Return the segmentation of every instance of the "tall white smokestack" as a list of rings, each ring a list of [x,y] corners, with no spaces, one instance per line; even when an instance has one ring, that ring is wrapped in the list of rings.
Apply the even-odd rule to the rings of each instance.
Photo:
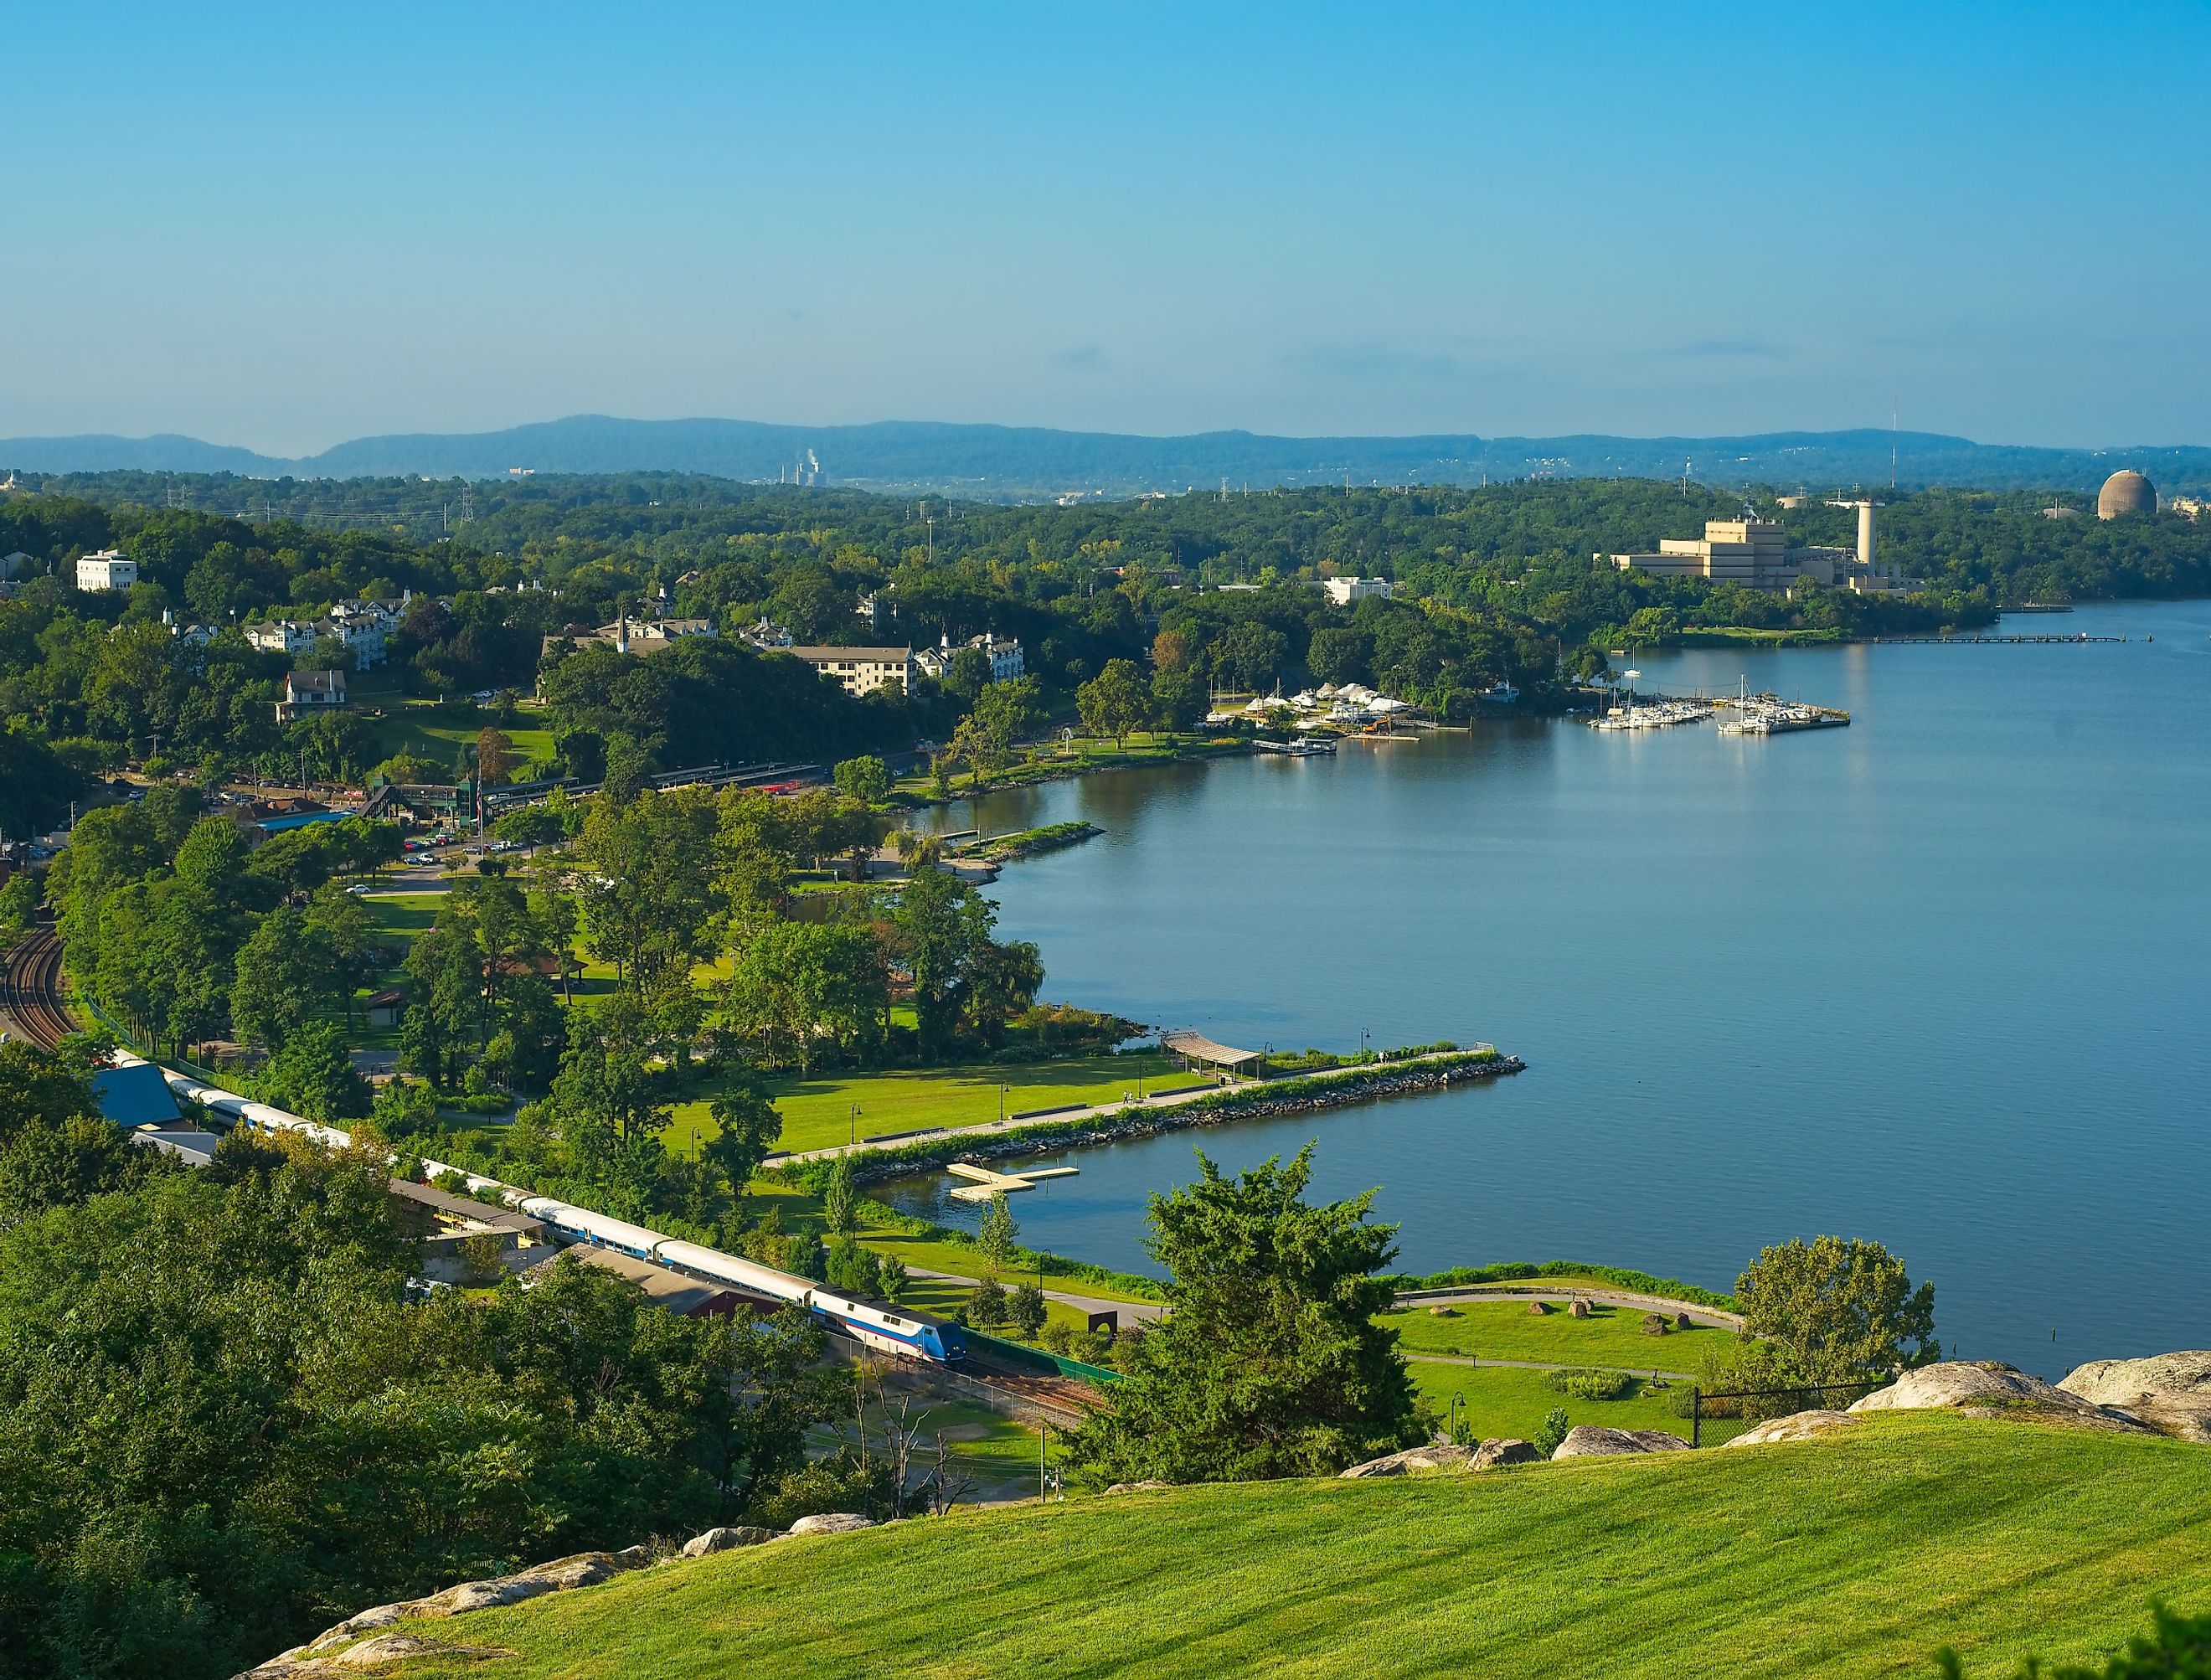
[[[1875,505],[1869,500],[1858,502],[1857,560],[1869,575],[1872,572],[1875,557]]]

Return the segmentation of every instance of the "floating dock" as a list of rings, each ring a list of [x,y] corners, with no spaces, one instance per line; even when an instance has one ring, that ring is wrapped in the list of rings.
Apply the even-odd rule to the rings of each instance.
[[[1851,719],[1846,712],[1814,706],[1755,701],[1737,704],[1745,711],[1743,716],[1723,719],[1717,728],[1723,735],[1767,735],[1825,728],[1848,726]]]

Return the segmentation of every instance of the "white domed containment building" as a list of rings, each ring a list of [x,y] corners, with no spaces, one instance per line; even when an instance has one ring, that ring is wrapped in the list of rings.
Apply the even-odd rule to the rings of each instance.
[[[2102,486],[2098,497],[2098,517],[2104,521],[2134,514],[2154,514],[2157,506],[2155,488],[2147,477],[2134,470],[2123,470],[2111,475]]]

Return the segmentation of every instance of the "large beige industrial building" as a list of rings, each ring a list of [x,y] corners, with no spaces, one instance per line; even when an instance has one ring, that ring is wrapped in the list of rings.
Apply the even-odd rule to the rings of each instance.
[[[1857,507],[1858,513],[1858,550],[1826,547],[1790,547],[1784,527],[1778,522],[1748,519],[1707,521],[1702,539],[1662,539],[1657,553],[1614,555],[1609,557],[1618,570],[1640,570],[1663,576],[1693,576],[1752,589],[1786,591],[1808,579],[1826,586],[1842,585],[1859,593],[1896,593],[1917,586],[1875,562],[1874,503],[1861,500],[1834,505]]]

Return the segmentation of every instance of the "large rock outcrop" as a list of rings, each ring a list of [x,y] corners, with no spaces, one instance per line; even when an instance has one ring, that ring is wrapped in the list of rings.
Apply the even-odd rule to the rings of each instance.
[[[1342,1480],[1403,1476],[1422,1471],[1464,1469],[1475,1449],[1447,1442],[1435,1442],[1417,1446],[1356,1465],[1338,1473]]]
[[[1587,1456],[1620,1456],[1689,1449],[1690,1442],[1665,1431],[1623,1429],[1601,1426],[1582,1425],[1572,1428],[1551,1456],[1554,1461]]]
[[[380,1670],[410,1658],[434,1657],[445,1660],[486,1660],[512,1656],[515,1653],[502,1647],[461,1646],[413,1634],[385,1634],[360,1642],[330,1656],[297,1658],[288,1655],[256,1668],[237,1680],[352,1680],[364,1673]]]
[[[1474,1472],[1517,1464],[1536,1462],[1541,1457],[1530,1442],[1513,1438],[1488,1438],[1472,1446],[1445,1441],[1433,1442],[1352,1466],[1338,1474],[1344,1479],[1396,1477],[1430,1471]]]
[[[1720,1444],[1724,1446],[1739,1446],[1807,1440],[1853,1424],[1857,1421],[1846,1413],[1834,1410],[1812,1410],[1762,1422],[1738,1435]]]
[[[793,1537],[842,1533],[875,1526],[875,1521],[861,1513],[820,1513],[803,1517],[794,1522],[784,1537]]]
[[[2131,1416],[2000,1363],[1941,1362],[1905,1372],[1895,1383],[1863,1397],[1848,1409],[1853,1414],[1892,1410],[1952,1409],[1968,1416],[2036,1421],[2123,1432],[2146,1432],[2146,1426]]]
[[[703,1556],[724,1550],[765,1543],[775,1537],[772,1531],[763,1527],[746,1525],[714,1527],[688,1541],[681,1550],[681,1556],[688,1558]]]
[[[1517,1465],[1542,1462],[1543,1456],[1531,1441],[1518,1438],[1485,1438],[1465,1466],[1469,1472]]]
[[[2211,1351],[2187,1350],[2131,1360],[2096,1361],[2080,1366],[2056,1386],[2101,1407],[2117,1409],[2162,1434],[2199,1443],[2211,1443]]]
[[[339,1661],[338,1647],[408,1619],[440,1618],[517,1603],[547,1593],[597,1584],[649,1561],[644,1547],[617,1553],[589,1552],[560,1559],[506,1576],[458,1585],[421,1598],[377,1606],[345,1619],[315,1639],[251,1671],[239,1680],[296,1680],[305,1663]],[[347,1650],[342,1659],[352,1660],[352,1650]]]

